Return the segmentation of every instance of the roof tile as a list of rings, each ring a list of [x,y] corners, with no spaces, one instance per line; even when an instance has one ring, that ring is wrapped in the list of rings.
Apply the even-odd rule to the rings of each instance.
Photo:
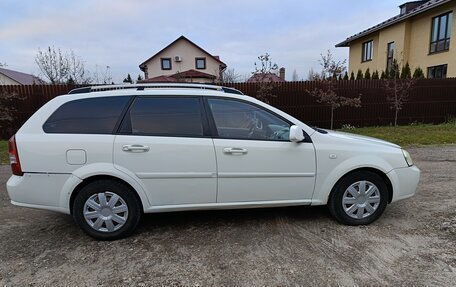
[[[413,9],[402,15],[397,15],[383,22],[372,27],[347,38],[346,40],[336,45],[336,47],[348,47],[352,41],[353,41],[377,31],[402,21],[434,8],[449,2],[453,0],[430,0],[419,6]]]
[[[40,79],[32,75],[20,72],[7,69],[3,68],[0,68],[0,73],[23,85],[43,84],[42,83],[44,82]]]

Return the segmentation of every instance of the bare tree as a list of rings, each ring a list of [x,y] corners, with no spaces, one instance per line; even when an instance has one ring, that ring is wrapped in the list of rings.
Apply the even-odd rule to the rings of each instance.
[[[409,77],[407,71],[407,75],[404,78],[400,79],[400,64],[394,59],[390,72],[389,70],[390,79],[385,79],[384,84],[386,95],[386,99],[390,106],[390,109],[394,110],[394,126],[397,126],[397,121],[399,112],[401,111],[404,105],[408,100],[409,95],[411,91],[416,83],[417,79]]]
[[[322,67],[321,76],[324,79],[336,79],[343,75],[345,73],[346,69],[346,60],[340,61],[338,61],[334,60],[331,50],[327,50],[326,54],[320,54],[321,58],[319,62]]]
[[[298,81],[299,79],[299,77],[295,68],[292,75],[292,81]]]
[[[361,107],[361,96],[354,98],[349,98],[338,95],[336,89],[337,80],[346,70],[345,61],[335,61],[332,56],[331,52],[328,50],[326,55],[321,54],[320,64],[322,67],[322,71],[320,75],[314,73],[314,80],[319,81],[319,87],[307,92],[312,96],[316,98],[318,103],[322,103],[330,106],[331,111],[330,128],[333,129],[334,125],[334,111],[339,108],[344,106],[357,107]]]
[[[263,55],[258,56],[259,63],[258,65],[256,61],[254,64],[256,70],[252,73],[255,74],[259,74],[263,75],[271,73],[273,73],[277,74],[278,66],[276,63],[272,63],[272,59],[270,55],[266,53]]]
[[[239,82],[241,78],[241,75],[236,72],[234,68],[230,68],[225,70],[224,70],[222,74],[221,81],[223,83],[232,83]]]
[[[321,81],[321,87],[313,90],[309,91],[310,95],[317,98],[316,102],[325,104],[329,106],[331,110],[330,125],[330,129],[333,129],[334,125],[334,111],[339,108],[344,106],[355,107],[361,107],[361,96],[354,98],[343,97],[338,95],[335,88],[335,84],[336,80],[330,80],[328,81]]]
[[[87,84],[91,83],[92,79],[88,76],[89,72],[85,69],[84,63],[79,56],[78,56],[73,52],[75,51],[71,51],[67,56],[68,60],[68,71],[67,82],[70,78],[77,84]]]
[[[315,72],[313,68],[310,68],[308,73],[307,80],[310,81],[317,81],[322,80],[321,74],[316,72]]]
[[[278,65],[272,62],[272,60],[269,54],[265,53],[266,54],[258,56],[259,63],[258,65],[256,61],[254,64],[255,70],[252,74],[253,81],[257,83],[258,87],[256,97],[260,100],[266,103],[269,103],[269,99],[276,96],[273,91],[279,84],[273,80],[273,75],[277,75]]]
[[[99,65],[95,65],[95,71],[90,79],[92,83],[97,84],[108,84],[112,83],[112,78],[110,70],[110,66],[105,66],[102,68],[101,69]]]
[[[53,84],[62,84],[68,82],[73,82],[77,84],[84,84],[92,82],[88,76],[88,72],[85,69],[83,61],[72,51],[63,53],[59,48],[49,47],[43,51],[39,49],[37,54],[35,57],[35,61],[44,77],[48,79]]]
[[[68,80],[68,60],[62,53],[60,49],[48,47],[45,51],[39,49],[37,54],[35,58],[35,61],[44,77],[46,77],[52,84],[56,84],[63,83]]]

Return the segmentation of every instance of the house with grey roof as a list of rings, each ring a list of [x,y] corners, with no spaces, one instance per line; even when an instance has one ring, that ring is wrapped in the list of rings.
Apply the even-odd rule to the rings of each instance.
[[[24,85],[41,84],[44,82],[38,78],[32,75],[0,67],[0,85]]]
[[[356,74],[358,70],[365,72],[368,68],[371,73],[377,70],[378,72],[390,70],[395,59],[401,66],[409,62],[412,72],[418,67],[422,69],[428,78],[435,78],[456,77],[456,21],[455,16],[456,0],[427,0],[407,2],[399,6],[399,14],[385,21],[358,33],[337,44],[336,47],[349,47],[349,71]]]

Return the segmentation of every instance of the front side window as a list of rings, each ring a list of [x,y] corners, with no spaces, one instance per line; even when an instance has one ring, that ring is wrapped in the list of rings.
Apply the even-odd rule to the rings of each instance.
[[[393,66],[394,54],[395,47],[395,43],[393,42],[391,42],[387,44],[387,63],[386,70],[389,71],[390,71]]]
[[[172,69],[171,58],[161,58],[161,66],[162,70],[170,70]]]
[[[123,122],[121,130],[121,134],[144,135],[171,136],[182,136],[199,137],[203,136],[203,128],[200,102],[199,98],[175,97],[140,97],[135,100],[130,110],[127,114]]]
[[[126,106],[130,98],[129,96],[117,96],[115,97],[103,97],[83,99],[71,101],[64,104],[55,111],[43,125],[43,130],[47,133],[85,134],[112,134],[122,112]]]
[[[430,45],[430,53],[432,53],[449,50],[450,44],[450,40],[452,24],[452,20],[453,14],[452,12],[448,12],[448,13],[435,17],[432,20],[431,42]]]
[[[446,78],[447,72],[447,65],[445,64],[446,65],[442,65],[430,67],[428,69],[428,78]]]
[[[289,136],[290,124],[275,115],[260,108],[254,105],[234,100],[226,99],[207,99],[211,110],[219,137],[223,138],[232,139],[264,140],[283,141],[289,141]]]
[[[362,62],[371,61],[373,57],[373,41],[371,40],[372,41],[364,42],[362,45]]]
[[[195,61],[195,65],[196,69],[206,69],[206,59],[204,58],[196,58]]]

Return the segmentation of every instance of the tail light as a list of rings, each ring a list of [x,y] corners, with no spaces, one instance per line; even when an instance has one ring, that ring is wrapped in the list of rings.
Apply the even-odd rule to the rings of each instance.
[[[9,140],[9,157],[13,175],[22,176],[23,174],[20,163],[19,158],[16,142],[15,136],[12,136]]]

